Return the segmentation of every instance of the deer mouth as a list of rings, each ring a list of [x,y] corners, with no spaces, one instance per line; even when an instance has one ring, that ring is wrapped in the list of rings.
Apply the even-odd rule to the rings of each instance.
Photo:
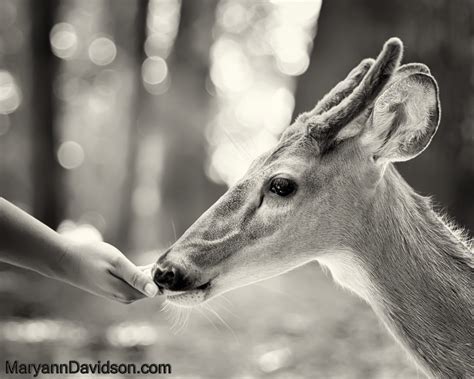
[[[196,290],[202,290],[202,291],[206,290],[211,287],[211,280],[209,280],[209,281],[203,284],[196,288]]]
[[[166,299],[173,304],[183,307],[193,307],[198,305],[204,302],[210,298],[210,293],[212,289],[212,280],[211,280],[199,286],[194,289],[185,291],[166,291],[164,294],[166,295]]]

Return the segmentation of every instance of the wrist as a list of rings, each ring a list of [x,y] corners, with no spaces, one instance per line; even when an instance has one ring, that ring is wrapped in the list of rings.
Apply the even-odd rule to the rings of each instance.
[[[60,235],[57,252],[54,254],[54,258],[47,263],[46,271],[46,275],[52,278],[62,280],[71,279],[72,272],[74,252],[76,249],[77,242],[71,240],[65,237]]]

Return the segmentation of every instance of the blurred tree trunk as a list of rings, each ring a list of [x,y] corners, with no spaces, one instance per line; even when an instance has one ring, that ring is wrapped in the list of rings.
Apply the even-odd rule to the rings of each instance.
[[[317,101],[365,57],[376,57],[386,39],[393,36],[401,37],[405,45],[404,62],[422,62],[428,65],[439,84],[442,110],[441,125],[429,148],[414,160],[397,165],[402,174],[414,188],[424,194],[434,195],[435,200],[447,207],[449,214],[462,224],[472,230],[474,226],[473,180],[474,170],[472,162],[472,117],[469,113],[473,99],[472,83],[469,79],[473,60],[471,44],[473,34],[473,4],[471,0],[410,1],[398,0],[383,2],[376,0],[361,0],[356,2],[347,0],[329,0],[323,2],[309,68],[299,81],[296,96],[295,115],[313,108]]]
[[[131,59],[131,63],[133,71],[134,88],[130,98],[132,102],[131,107],[130,124],[128,128],[128,136],[127,140],[128,144],[125,162],[125,167],[126,173],[122,189],[120,209],[120,218],[117,233],[115,240],[119,247],[126,249],[130,249],[130,238],[133,220],[133,214],[132,201],[136,178],[136,166],[139,141],[139,124],[142,107],[147,95],[142,83],[141,70],[143,62],[145,58],[144,47],[147,35],[147,17],[149,0],[140,0],[136,2],[135,16],[132,20],[128,12],[121,12],[120,17],[115,17],[115,33],[118,43],[128,54]],[[129,10],[130,2],[121,2],[123,9]],[[114,2],[111,2],[111,6],[114,7]]]
[[[58,147],[58,132],[55,127],[55,104],[53,88],[58,68],[58,61],[52,53],[50,45],[49,35],[54,23],[58,7],[58,0],[30,0],[31,21],[33,78],[32,79],[32,98],[31,96],[33,126],[32,130],[34,151],[32,164],[33,180],[33,215],[54,229],[62,219],[65,211],[64,198],[65,200],[62,176],[63,171],[56,158],[56,151]]]
[[[171,80],[171,87],[161,103],[161,117],[165,126],[164,134],[165,142],[164,166],[161,185],[162,189],[162,214],[159,218],[164,221],[161,227],[162,239],[166,241],[175,240],[214,200],[223,189],[208,181],[204,168],[206,152],[205,130],[208,120],[210,97],[205,88],[209,70],[209,50],[212,43],[212,30],[214,23],[217,0],[196,1],[186,0],[182,2],[180,24],[173,54],[169,61]]]

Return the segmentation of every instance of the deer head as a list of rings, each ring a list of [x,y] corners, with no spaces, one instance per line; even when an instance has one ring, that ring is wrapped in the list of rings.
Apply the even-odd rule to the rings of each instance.
[[[155,281],[172,302],[185,306],[196,305],[226,291],[274,276],[324,256],[332,251],[347,248],[364,225],[365,210],[377,195],[377,187],[384,185],[384,173],[391,162],[408,160],[418,155],[426,148],[436,131],[440,115],[437,84],[426,66],[419,64],[399,66],[403,48],[400,39],[392,38],[386,42],[377,59],[365,59],[325,96],[312,111],[302,114],[285,130],[276,146],[256,159],[242,179],[231,188],[193,224],[175,244],[159,258],[154,270]]]

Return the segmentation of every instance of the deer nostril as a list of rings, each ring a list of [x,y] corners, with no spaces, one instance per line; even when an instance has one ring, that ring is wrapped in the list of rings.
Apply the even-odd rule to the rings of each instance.
[[[171,268],[163,269],[159,267],[157,267],[154,274],[154,281],[158,286],[162,288],[169,289],[173,286],[175,279],[176,274],[175,276],[176,271],[175,268]]]
[[[188,272],[187,272],[181,267],[175,264],[169,264],[164,267],[157,266],[153,275],[154,281],[161,290],[165,289],[172,291],[184,291],[194,289],[196,284],[196,278]],[[197,289],[203,289],[202,287]]]
[[[162,280],[166,283],[171,283],[174,281],[175,275],[175,270],[173,267],[171,270],[165,271],[162,277]]]

